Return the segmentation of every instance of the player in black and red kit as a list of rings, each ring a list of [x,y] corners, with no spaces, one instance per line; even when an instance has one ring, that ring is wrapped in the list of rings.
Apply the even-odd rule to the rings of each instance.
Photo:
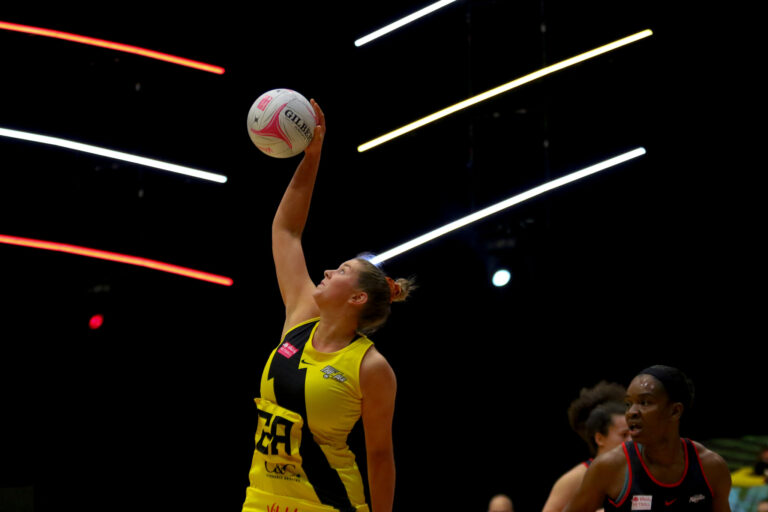
[[[625,441],[630,439],[629,430],[626,423],[624,401],[627,388],[617,383],[602,381],[595,386],[581,390],[578,398],[571,402],[568,409],[568,419],[571,427],[588,445],[591,458],[576,465],[559,477],[553,486],[541,512],[561,512],[576,493],[590,464],[594,458],[618,446]]]
[[[665,366],[653,366],[642,371],[631,382],[627,390],[626,405],[626,417],[632,440],[595,459],[585,475],[582,486],[564,512],[592,512],[604,507],[606,512],[648,511],[653,512],[731,512],[728,500],[731,484],[729,469],[722,457],[697,442],[679,437],[680,421],[684,411],[691,406],[693,395],[693,385],[679,369]]]

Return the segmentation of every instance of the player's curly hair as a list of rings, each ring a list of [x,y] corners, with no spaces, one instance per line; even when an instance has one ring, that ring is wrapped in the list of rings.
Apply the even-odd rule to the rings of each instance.
[[[414,278],[398,278],[393,281],[397,284],[394,294],[387,280],[387,276],[383,270],[369,261],[371,255],[363,254],[356,258],[361,264],[361,269],[358,276],[358,287],[367,293],[368,299],[361,310],[358,325],[358,331],[362,334],[369,335],[385,324],[391,312],[391,303],[405,301],[416,287]]]
[[[601,381],[591,388],[582,388],[578,398],[571,402],[567,412],[570,427],[587,443],[592,453],[596,453],[597,447],[594,440],[594,436],[597,431],[606,434],[615,414],[623,414],[625,407],[624,403],[627,390],[620,384],[605,381]]]

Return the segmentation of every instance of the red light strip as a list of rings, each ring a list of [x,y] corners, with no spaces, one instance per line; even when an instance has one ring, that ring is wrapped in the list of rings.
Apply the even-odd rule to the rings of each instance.
[[[224,68],[188,59],[167,54],[134,46],[64,32],[48,29],[0,21],[0,29],[4,29],[14,31],[62,39],[74,42],[96,46],[140,55],[146,57],[164,61],[205,71],[217,74],[224,74]]]
[[[0,243],[61,252],[144,267],[226,286],[230,286],[234,283],[231,278],[208,273],[144,258],[83,247],[40,240],[4,235],[0,235]]]

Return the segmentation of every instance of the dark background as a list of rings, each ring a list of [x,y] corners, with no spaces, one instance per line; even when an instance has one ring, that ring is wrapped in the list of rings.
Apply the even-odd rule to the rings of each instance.
[[[305,242],[311,272],[315,276],[362,251],[381,252],[466,214],[618,153],[643,145],[647,155],[486,219],[391,260],[384,266],[391,276],[415,275],[421,287],[373,339],[399,375],[395,438],[398,468],[397,509],[484,510],[492,493],[507,492],[521,512],[539,511],[555,478],[589,454],[568,427],[564,411],[581,389],[604,379],[624,383],[649,363],[681,366],[697,382],[698,399],[684,433],[701,440],[763,433],[764,297],[761,109],[753,12],[703,9],[698,3],[509,1],[465,0],[362,48],[354,48],[353,40],[428,3],[408,1],[351,4],[308,2],[199,5],[143,3],[92,9],[2,8],[0,19],[131,44],[222,66],[221,76],[135,56],[43,37],[0,31],[0,126],[66,138],[225,174],[230,180],[224,186],[38,144],[0,138],[0,233],[80,245],[155,259],[232,277],[234,286],[225,287],[140,268],[20,247],[1,246],[2,286],[0,483],[5,487],[32,487],[36,510],[239,510],[244,496],[255,428],[254,405],[262,364],[279,337],[283,317],[268,244],[271,217],[299,159],[273,160],[254,148],[244,127],[247,110],[263,91],[286,86],[318,100],[327,115],[328,133]],[[543,67],[649,27],[651,37],[502,95],[367,152],[358,154],[356,146],[415,119]],[[488,284],[495,257],[511,264],[514,281],[502,290]],[[94,312],[106,315],[102,329],[89,331],[88,320]]]

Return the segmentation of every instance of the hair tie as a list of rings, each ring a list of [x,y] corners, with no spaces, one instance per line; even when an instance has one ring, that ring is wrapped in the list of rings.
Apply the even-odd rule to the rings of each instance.
[[[390,291],[390,297],[389,302],[392,303],[395,297],[399,295],[401,291],[401,286],[390,277],[385,277],[389,287]]]

